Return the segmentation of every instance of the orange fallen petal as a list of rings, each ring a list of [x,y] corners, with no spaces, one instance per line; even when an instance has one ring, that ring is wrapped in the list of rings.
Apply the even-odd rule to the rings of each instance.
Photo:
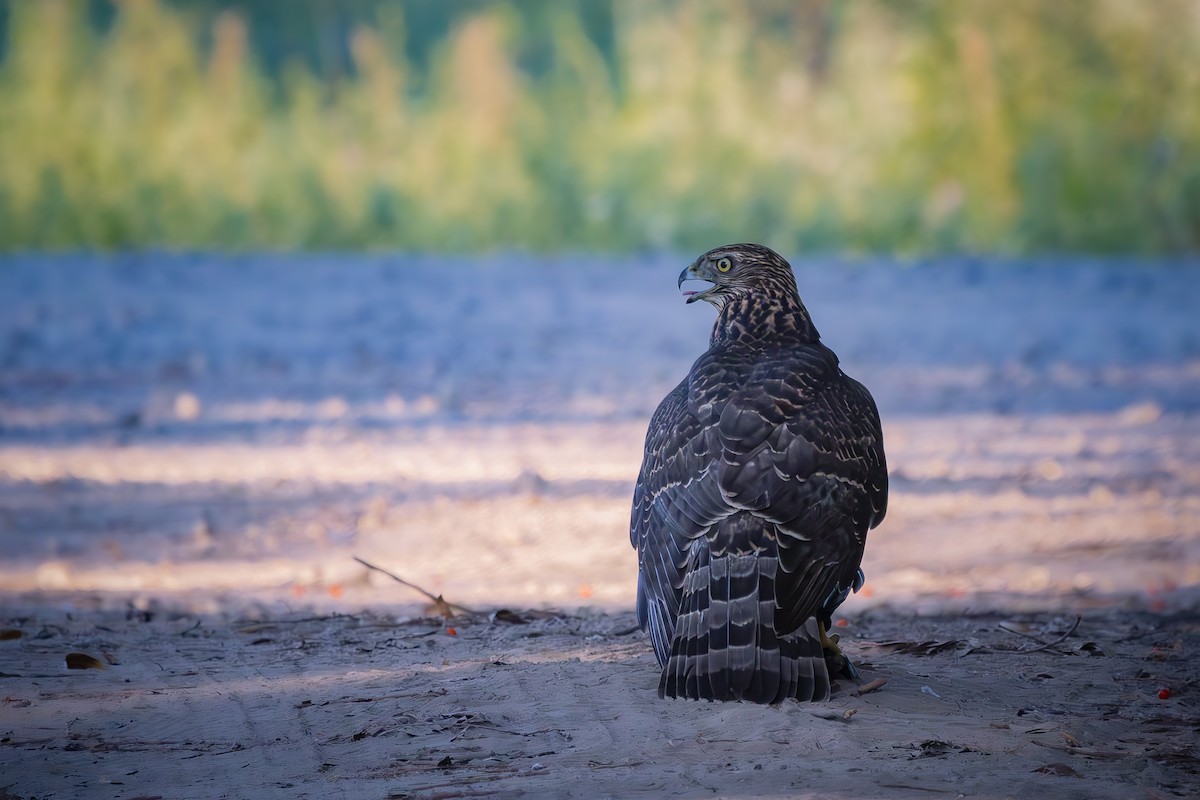
[[[328,592],[331,597],[336,599],[342,597],[343,593],[343,588],[338,584],[333,584],[328,587]]]

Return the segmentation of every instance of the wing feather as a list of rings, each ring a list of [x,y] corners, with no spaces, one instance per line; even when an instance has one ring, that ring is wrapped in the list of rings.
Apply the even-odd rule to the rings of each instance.
[[[700,536],[719,536],[722,520],[745,510],[775,525],[781,566],[776,577],[777,627],[781,636],[793,632],[817,612],[828,613],[821,603],[856,583],[867,531],[877,525],[887,512],[887,476],[878,411],[867,389],[842,373],[832,352],[818,342],[771,351],[730,348],[709,351],[696,362],[688,376],[658,406],[649,427],[631,515],[631,543],[640,551],[639,619],[650,632],[660,663],[665,665],[679,612],[684,570],[692,542]]]

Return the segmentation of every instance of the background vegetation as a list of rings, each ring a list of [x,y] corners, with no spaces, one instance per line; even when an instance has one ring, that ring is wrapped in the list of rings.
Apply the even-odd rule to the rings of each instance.
[[[649,0],[332,2],[0,0],[0,248],[140,247],[235,248],[577,249],[702,248],[727,240],[757,239],[785,249],[1182,251],[1200,247],[1200,7],[1196,0],[976,0],[970,3],[813,0],[654,2]]]

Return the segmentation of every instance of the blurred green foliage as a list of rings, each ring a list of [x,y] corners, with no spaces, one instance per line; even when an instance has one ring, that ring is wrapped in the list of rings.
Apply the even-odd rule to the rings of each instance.
[[[672,247],[696,251],[729,240],[759,240],[791,252],[815,249],[1166,252],[1200,247],[1200,5],[1196,0],[975,0],[969,3],[802,0],[655,2],[650,0],[333,2],[0,0],[0,249],[75,247],[517,249],[621,250]]]

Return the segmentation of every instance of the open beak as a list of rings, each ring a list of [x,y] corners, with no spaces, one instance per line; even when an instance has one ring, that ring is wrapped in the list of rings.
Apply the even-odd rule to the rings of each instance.
[[[705,299],[717,288],[715,283],[698,273],[697,263],[694,263],[682,271],[678,277],[677,286],[682,292],[688,304]],[[692,289],[682,291],[682,286],[687,281],[703,281],[711,285],[700,290]]]

